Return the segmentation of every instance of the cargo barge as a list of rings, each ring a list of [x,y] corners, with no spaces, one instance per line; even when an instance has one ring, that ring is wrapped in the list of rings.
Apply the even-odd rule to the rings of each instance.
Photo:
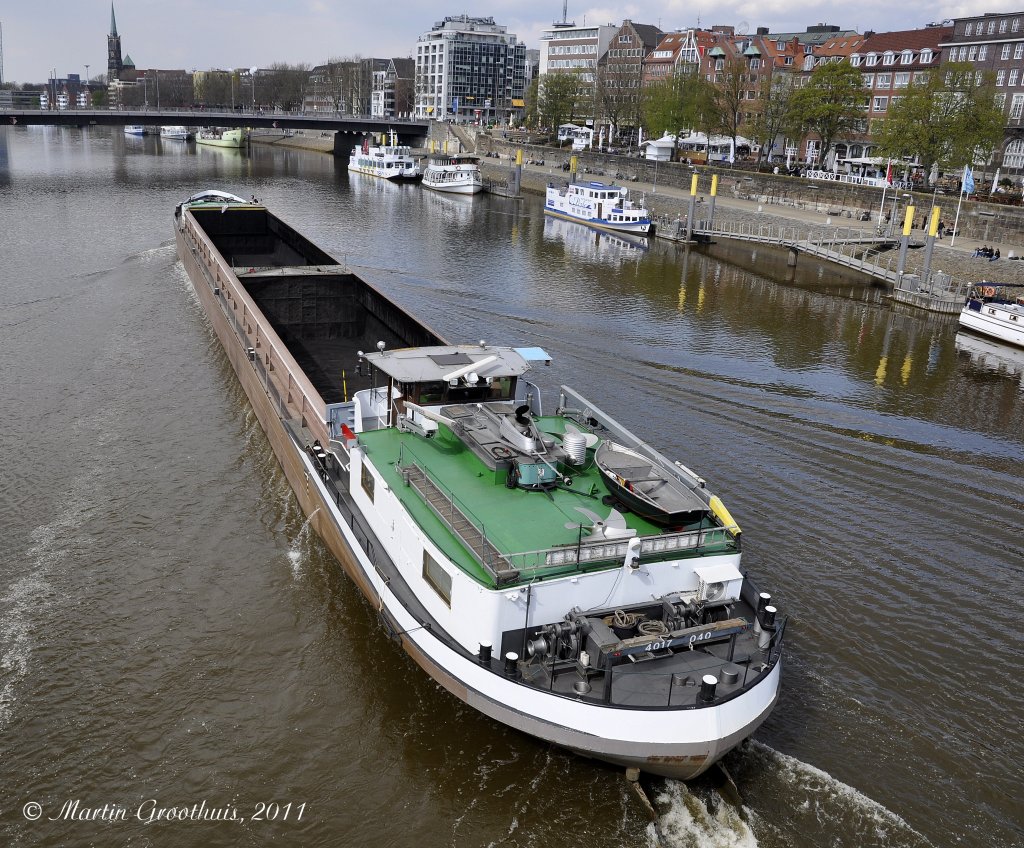
[[[543,349],[450,343],[259,204],[219,192],[201,192],[175,210],[176,243],[186,271],[308,521],[379,614],[384,629],[431,677],[456,697],[499,722],[586,756],[676,779],[695,777],[756,731],[778,698],[785,619],[741,567],[741,530],[700,475],[660,454],[566,385],[549,397],[527,377],[534,363],[551,361]],[[620,459],[600,470],[594,456],[614,446]],[[626,492],[644,493],[641,515]]]

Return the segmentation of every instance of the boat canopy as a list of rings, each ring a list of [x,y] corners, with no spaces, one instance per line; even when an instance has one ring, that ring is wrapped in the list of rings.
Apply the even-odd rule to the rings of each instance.
[[[475,345],[451,345],[396,349],[364,354],[363,358],[375,368],[397,381],[404,383],[446,382],[457,379],[472,372],[483,378],[516,377],[530,370],[531,366],[522,353],[512,348]]]

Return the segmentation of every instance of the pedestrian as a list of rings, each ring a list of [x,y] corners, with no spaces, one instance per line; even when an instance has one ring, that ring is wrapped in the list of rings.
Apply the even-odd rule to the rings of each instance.
[[[940,221],[938,225],[937,233],[940,240],[942,239],[944,234],[945,228],[944,222]]]

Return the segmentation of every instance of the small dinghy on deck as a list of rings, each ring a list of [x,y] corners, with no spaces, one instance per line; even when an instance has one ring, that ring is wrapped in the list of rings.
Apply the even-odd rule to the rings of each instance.
[[[606,439],[595,452],[595,462],[609,492],[629,510],[660,526],[677,526],[698,521],[712,511],[708,501],[686,486],[683,481],[640,453]]]

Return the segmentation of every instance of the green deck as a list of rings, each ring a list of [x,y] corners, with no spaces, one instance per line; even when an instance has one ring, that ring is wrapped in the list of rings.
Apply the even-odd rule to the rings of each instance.
[[[576,525],[589,525],[590,519],[576,507],[582,507],[604,518],[612,510],[600,501],[608,492],[594,464],[592,450],[588,450],[588,462],[574,473],[572,490],[560,488],[544,492],[506,488],[504,473],[491,471],[443,424],[435,436],[429,439],[392,429],[362,432],[358,438],[375,467],[418,524],[452,561],[484,586],[492,587],[496,583],[474,554],[442,522],[416,489],[406,483],[397,466],[415,463],[439,489],[452,498],[460,510],[502,555],[519,554],[561,546],[576,547],[581,537]],[[621,560],[545,567],[544,576],[620,567]],[[623,512],[627,525],[643,537],[657,536],[665,531],[633,513]],[[564,431],[564,418],[545,417],[534,419],[542,433],[561,435]],[[733,543],[700,547],[699,555],[736,549]],[[584,544],[590,539],[585,532],[582,537]],[[530,579],[525,574],[520,582]]]

